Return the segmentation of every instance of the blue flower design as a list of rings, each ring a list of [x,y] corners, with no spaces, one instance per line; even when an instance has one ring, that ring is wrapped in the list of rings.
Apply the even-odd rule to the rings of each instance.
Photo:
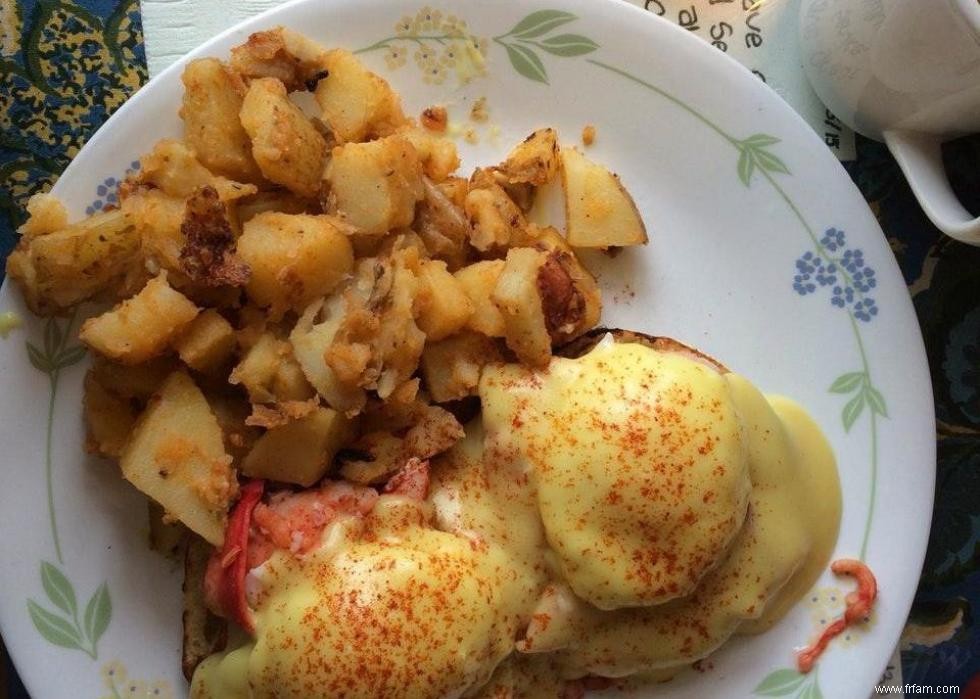
[[[96,198],[85,210],[86,215],[90,216],[97,212],[101,211],[110,206],[115,206],[118,202],[118,197],[117,190],[122,181],[127,176],[138,171],[140,167],[139,161],[133,161],[121,179],[113,176],[108,177],[100,184],[96,187]]]
[[[876,273],[865,261],[862,250],[847,248],[845,231],[835,228],[828,228],[820,239],[815,250],[805,251],[795,262],[795,273],[793,277],[793,288],[801,297],[813,293],[819,288],[829,288],[831,296],[830,303],[835,307],[848,310],[858,320],[869,323],[878,313],[878,308],[873,298],[867,295],[877,286]]]

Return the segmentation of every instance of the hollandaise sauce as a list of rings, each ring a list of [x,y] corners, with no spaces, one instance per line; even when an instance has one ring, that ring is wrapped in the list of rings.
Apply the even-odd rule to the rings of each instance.
[[[384,495],[369,516],[344,518],[325,529],[322,545],[302,557],[281,550],[250,575],[256,631],[253,643],[203,662],[193,679],[193,697],[491,697],[519,685],[527,698],[553,697],[563,681],[591,675],[610,677],[672,672],[707,655],[735,634],[762,632],[786,613],[826,566],[837,537],[842,502],[834,458],[826,439],[804,410],[789,399],[761,394],[748,380],[681,353],[657,350],[641,344],[605,341],[578,359],[555,358],[545,371],[505,364],[486,368],[479,387],[483,415],[467,427],[465,439],[432,463],[430,495],[425,503]]]

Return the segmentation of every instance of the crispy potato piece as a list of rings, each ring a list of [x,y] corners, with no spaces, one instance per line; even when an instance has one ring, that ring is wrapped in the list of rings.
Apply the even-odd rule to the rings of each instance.
[[[452,413],[440,407],[431,405],[425,407],[417,423],[409,429],[404,438],[404,449],[409,456],[424,459],[429,459],[449,449],[465,436],[464,429]]]
[[[335,49],[328,52],[325,58],[325,65],[328,75],[319,81],[315,90],[315,97],[322,111],[322,117],[341,143],[361,141],[389,135],[406,121],[398,97],[385,80],[365,68],[353,54],[344,49]]]
[[[262,174],[251,153],[251,142],[239,119],[242,103],[243,84],[222,62],[214,58],[201,58],[188,63],[182,75],[184,91],[180,115],[184,122],[184,138],[197,154],[199,160],[209,171],[238,181],[256,183],[262,181]]]
[[[153,500],[148,500],[148,525],[149,529],[148,536],[150,549],[170,558],[176,558],[183,554],[183,548],[189,533],[186,527],[178,521],[174,521],[167,513],[165,509]]]
[[[436,188],[452,202],[458,208],[463,209],[466,196],[470,188],[470,183],[468,179],[460,177],[453,176],[438,184]]]
[[[208,563],[213,550],[212,546],[199,537],[189,536],[186,549],[184,565],[184,579],[182,589],[183,612],[182,617],[182,672],[189,683],[198,664],[211,655],[224,649],[227,643],[228,630],[227,622],[209,612],[204,596],[204,581]]]
[[[120,464],[124,477],[157,502],[189,528],[217,547],[223,542],[227,509],[238,488],[231,465],[231,458],[225,451],[220,427],[203,394],[186,373],[177,371],[168,378],[140,417],[134,430],[120,457]]]
[[[603,248],[646,244],[648,239],[644,223],[632,198],[617,176],[602,166],[591,161],[574,148],[563,148],[561,152],[562,185],[565,193],[566,227],[568,243],[574,247]]]
[[[602,307],[601,292],[593,275],[583,266],[566,240],[552,227],[539,227],[531,224],[528,231],[533,240],[532,247],[547,252],[550,262],[543,267],[538,279],[539,290],[542,295],[544,310],[554,345],[562,344],[593,328],[599,321]]]
[[[403,135],[395,135],[367,143],[351,143],[335,148],[325,174],[330,190],[328,198],[331,212],[340,212],[360,233],[380,235],[396,228],[411,226],[414,217],[416,204],[423,196],[422,170],[418,155],[411,143]]]
[[[276,428],[305,417],[314,412],[319,407],[319,400],[315,397],[305,401],[286,401],[277,403],[273,405],[253,404],[251,413],[245,420],[245,425],[270,429]]]
[[[185,332],[174,342],[174,347],[183,362],[190,368],[205,373],[213,371],[223,365],[235,350],[236,338],[234,330],[229,322],[215,309],[209,308],[197,316],[190,324]]]
[[[280,80],[291,91],[314,89],[316,83],[326,72],[326,50],[321,45],[294,31],[283,27],[276,27],[270,30],[252,33],[245,43],[231,50],[231,70],[242,79],[273,78]]]
[[[469,223],[461,207],[455,204],[440,188],[427,178],[423,178],[424,198],[417,206],[415,220],[413,226],[423,241],[426,249],[432,257],[446,261],[449,271],[455,271],[465,264],[469,254],[468,238],[469,234]]]
[[[364,457],[343,460],[340,473],[344,479],[357,483],[374,485],[385,482],[411,459],[428,459],[449,449],[464,436],[463,427],[452,414],[442,408],[415,401],[411,416],[412,422],[402,439],[391,433],[395,425],[386,430],[377,430],[366,433],[349,447],[348,454]]]
[[[241,123],[251,139],[253,156],[264,176],[271,181],[282,185],[302,197],[314,198],[319,195],[327,151],[326,141],[302,110],[288,98],[286,87],[276,78],[259,78],[251,83],[243,101],[240,115]]]
[[[341,295],[335,295],[326,303],[319,301],[313,303],[302,314],[290,336],[290,340],[297,360],[308,380],[329,406],[348,414],[355,414],[362,409],[366,401],[366,392],[360,386],[341,383],[333,368],[327,364],[325,358],[344,320],[345,301]]]
[[[224,286],[242,286],[250,279],[250,269],[234,253],[235,236],[226,204],[220,200],[217,191],[209,184],[195,191],[187,201],[184,218],[181,224],[183,243],[180,254],[181,270],[191,282],[209,288]]]
[[[299,89],[301,85],[297,63],[287,52],[280,27],[271,30],[252,33],[244,44],[232,48],[230,63],[231,69],[243,79],[248,80],[259,78],[275,78],[292,90]]]
[[[21,240],[29,239],[35,236],[54,232],[68,226],[68,213],[61,201],[51,194],[42,192],[32,195],[28,201],[26,207],[28,220],[17,229]]]
[[[229,380],[231,384],[244,386],[253,403],[270,403],[282,401],[302,401],[313,397],[313,389],[306,380],[294,356],[290,343],[279,339],[271,333],[265,333],[248,351],[231,373]]]
[[[551,361],[551,341],[537,281],[540,270],[546,263],[549,255],[531,248],[513,248],[508,251],[506,262],[492,294],[492,299],[501,310],[504,318],[506,344],[522,362],[534,367],[546,367]]]
[[[466,325],[471,329],[489,337],[504,337],[505,327],[503,314],[492,298],[493,291],[506,264],[504,260],[487,260],[477,262],[457,270],[455,276],[475,308]]]
[[[247,294],[256,304],[269,307],[271,316],[276,319],[289,310],[300,311],[315,299],[330,293],[353,268],[353,251],[342,224],[331,217],[272,213],[261,213],[247,222],[237,244],[238,255],[251,269],[251,278],[246,287]]]
[[[87,430],[86,447],[87,451],[111,458],[116,458],[120,455],[136,421],[136,416],[128,399],[111,393],[98,379],[97,374],[90,370],[85,377],[83,393],[83,406]]]
[[[7,260],[6,271],[20,288],[29,307],[38,315],[51,315],[84,301],[115,291],[123,282],[129,269],[137,263],[140,241],[130,218],[124,211],[115,210],[96,214],[80,222],[55,231],[23,237]],[[61,217],[56,214],[45,223],[39,222],[33,227],[39,231]]]
[[[523,212],[507,194],[503,188],[494,181],[492,174],[478,170],[471,182],[471,187],[465,198],[464,210],[471,224],[470,241],[474,248],[482,252],[508,247],[514,241],[523,239],[527,223]]]
[[[419,328],[426,334],[428,341],[437,341],[445,338],[464,328],[474,311],[474,306],[461,283],[448,271],[445,262],[437,260],[424,260],[421,264],[421,280],[427,291],[427,299],[420,311],[417,321]]]
[[[502,356],[495,342],[484,334],[467,330],[438,342],[427,343],[421,359],[421,368],[427,390],[433,401],[441,403],[460,399],[477,394],[477,388],[484,365],[502,360]]]
[[[507,181],[512,184],[525,183],[538,186],[551,182],[559,172],[559,151],[556,132],[551,128],[544,128],[534,132],[511,151],[504,162],[498,167],[498,171],[505,176]]]
[[[341,464],[340,474],[344,480],[363,485],[377,485],[385,482],[402,467],[407,459],[403,440],[388,432],[378,431],[362,435],[350,448],[351,453],[360,455],[366,458],[348,459]]]
[[[371,380],[366,386],[375,390],[383,401],[413,375],[417,368],[425,342],[425,336],[416,323],[418,300],[422,287],[419,277],[420,261],[417,247],[408,247],[393,252],[390,261],[390,285],[384,282],[372,288],[372,298],[368,299],[368,309],[377,308],[377,330],[371,338],[373,357]],[[347,341],[346,328],[342,328],[338,340]],[[352,339],[358,339],[355,332]]]
[[[149,282],[136,296],[123,302],[104,314],[87,320],[82,326],[79,335],[81,341],[99,353],[125,364],[136,364],[168,351],[172,342],[185,330],[198,314],[199,310],[190,300],[170,287],[164,273]]]
[[[158,269],[162,268],[172,272],[182,273],[181,253],[185,243],[184,235],[181,230],[186,210],[186,198],[172,196],[157,188],[137,188],[122,201],[121,208],[131,219],[135,227],[141,252],[148,264]]]
[[[319,407],[306,416],[271,429],[260,437],[242,463],[241,469],[247,476],[285,482],[308,487],[320,480],[331,466],[334,456],[354,435],[355,426],[345,415],[329,408]]]
[[[435,183],[441,183],[450,177],[457,169],[460,163],[455,142],[448,138],[417,127],[412,123],[399,129],[398,133],[404,136],[415,148],[423,167],[424,174]]]
[[[417,246],[404,246],[400,235],[381,259],[363,259],[356,268],[355,277],[346,289],[323,303],[313,304],[301,317],[291,337],[299,361],[309,379],[331,407],[353,414],[363,409],[366,399],[365,390],[375,390],[383,401],[409,379],[417,368],[426,337],[415,322],[424,288],[419,278],[421,258]]]
[[[151,185],[160,189],[169,196],[183,199],[188,197],[201,187],[208,185],[214,186],[222,202],[228,202],[257,193],[256,185],[237,182],[211,173],[198,159],[195,151],[184,142],[172,139],[162,139],[156,143],[151,152],[141,158],[141,168],[139,173],[129,181],[129,186]]]

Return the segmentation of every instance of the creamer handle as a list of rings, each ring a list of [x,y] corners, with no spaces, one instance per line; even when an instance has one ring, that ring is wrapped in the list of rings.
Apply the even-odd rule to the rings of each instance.
[[[974,217],[965,209],[953,191],[943,165],[941,153],[941,139],[937,136],[906,131],[886,131],[884,135],[886,143],[899,165],[924,211],[936,227],[953,238],[972,245],[980,245],[980,217]]]

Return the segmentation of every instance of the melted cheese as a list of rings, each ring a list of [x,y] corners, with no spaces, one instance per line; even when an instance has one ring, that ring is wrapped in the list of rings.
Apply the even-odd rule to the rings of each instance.
[[[234,699],[270,697],[553,697],[566,679],[592,674],[617,677],[640,673],[662,677],[712,652],[735,633],[761,631],[776,621],[813,583],[826,564],[835,543],[840,515],[840,494],[833,454],[818,427],[797,404],[782,397],[765,397],[740,375],[718,373],[692,359],[635,345],[603,343],[582,359],[557,359],[542,373],[510,365],[487,369],[481,382],[482,422],[468,426],[466,438],[432,464],[432,492],[427,505],[385,495],[369,517],[338,521],[325,530],[323,546],[303,558],[279,551],[255,575],[262,591],[254,600],[258,630],[254,644],[207,660],[195,674],[192,697]]]

